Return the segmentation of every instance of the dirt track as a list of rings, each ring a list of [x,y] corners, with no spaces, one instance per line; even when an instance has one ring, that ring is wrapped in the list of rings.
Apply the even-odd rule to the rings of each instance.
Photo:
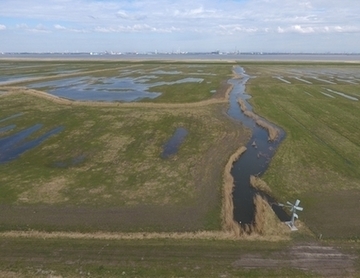
[[[0,237],[0,276],[5,277],[75,277],[202,277],[307,277],[312,274],[318,277],[357,277],[356,261],[357,257],[348,244],[343,246],[346,251],[342,251],[339,247],[333,247],[313,242],[306,242],[282,245],[277,243],[259,242],[249,242],[209,240],[154,240],[150,239],[140,240],[87,239],[81,238],[74,240],[67,238],[16,238]],[[27,272],[27,275],[18,275],[18,270]]]
[[[344,254],[334,247],[326,246],[321,246],[317,244],[302,244],[293,246],[281,252],[276,252],[272,253],[265,258],[260,254],[250,254],[242,256],[243,257],[233,263],[233,267],[250,268],[292,268],[309,271],[315,274],[327,277],[346,277],[351,276],[351,274],[355,272],[355,262],[356,256],[348,254]]]

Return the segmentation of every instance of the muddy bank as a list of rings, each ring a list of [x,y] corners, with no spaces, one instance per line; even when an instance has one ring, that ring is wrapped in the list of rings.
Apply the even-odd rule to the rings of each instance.
[[[238,160],[241,155],[246,151],[246,147],[241,146],[229,159],[225,167],[224,173],[223,198],[222,216],[223,222],[223,227],[224,231],[230,231],[234,233],[234,234],[238,236],[242,233],[242,229],[240,225],[234,220],[233,213],[234,207],[232,194],[234,186],[234,179],[231,174],[231,170],[235,161]]]
[[[251,106],[246,100],[252,97],[245,92],[247,81],[252,77],[247,75],[242,67],[234,67],[234,78],[229,80],[229,83],[233,85],[233,89],[229,97],[229,106],[228,115],[239,121],[251,130],[252,136],[246,146],[247,150],[243,153],[239,159],[235,161],[231,170],[231,174],[234,180],[233,199],[234,209],[233,213],[235,221],[241,225],[245,230],[249,226],[255,225],[257,209],[254,201],[258,193],[269,202],[275,202],[265,193],[250,184],[251,176],[260,177],[265,172],[278,146],[285,136],[285,132],[254,113]],[[287,216],[283,211],[279,211],[273,207],[274,210],[283,222]]]
[[[269,135],[269,140],[272,141],[276,140],[278,138],[280,131],[269,123],[262,119],[257,115],[253,112],[248,110],[245,104],[245,102],[244,100],[239,98],[238,101],[240,107],[242,112],[248,117],[253,119],[257,125],[267,130]]]

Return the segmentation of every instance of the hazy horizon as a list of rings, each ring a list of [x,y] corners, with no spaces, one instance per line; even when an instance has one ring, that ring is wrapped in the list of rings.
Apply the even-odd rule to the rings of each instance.
[[[131,1],[101,0],[1,0],[0,5],[0,52],[137,52],[141,53],[150,52],[209,52],[217,50],[224,52],[256,52],[317,53],[359,53],[360,39],[360,2],[349,0],[339,1],[311,0],[305,1],[255,0],[195,1],[135,0]]]

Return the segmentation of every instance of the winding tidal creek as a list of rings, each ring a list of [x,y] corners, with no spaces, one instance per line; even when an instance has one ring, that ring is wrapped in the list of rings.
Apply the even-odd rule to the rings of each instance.
[[[237,120],[241,121],[246,127],[250,128],[252,132],[252,136],[246,147],[247,149],[233,165],[231,172],[234,179],[233,201],[234,205],[234,209],[233,213],[235,221],[242,224],[249,224],[253,223],[255,210],[253,199],[255,194],[259,194],[268,200],[274,211],[281,221],[286,221],[290,218],[281,208],[276,205],[271,205],[276,202],[265,193],[258,190],[250,185],[250,176],[261,176],[266,170],[272,157],[275,153],[278,146],[285,137],[285,132],[277,126],[276,128],[280,131],[276,140],[269,141],[268,131],[257,125],[253,119],[244,115],[239,106],[238,99],[242,99],[245,103],[247,110],[252,111],[252,108],[246,100],[252,97],[245,93],[245,84],[252,77],[244,73],[244,69],[240,67],[235,67],[234,72],[242,78],[235,78],[228,81],[233,87],[229,97],[229,106],[228,115]],[[265,119],[260,118],[268,123]]]

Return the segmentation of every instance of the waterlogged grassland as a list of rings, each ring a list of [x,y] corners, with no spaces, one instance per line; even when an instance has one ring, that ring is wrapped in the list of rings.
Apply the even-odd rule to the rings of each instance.
[[[92,76],[96,78],[123,76],[137,78],[155,71],[181,71],[186,79],[189,73],[200,73],[192,77],[204,78],[203,87],[188,88],[181,84],[160,88],[165,90],[171,88],[157,103],[137,103],[133,105],[94,103],[72,103],[51,99],[18,88],[27,82],[0,88],[0,120],[21,112],[22,116],[0,123],[0,127],[16,123],[16,129],[0,135],[6,136],[41,122],[43,126],[32,138],[59,125],[66,129],[11,163],[0,165],[0,259],[0,277],[48,277],[52,276],[75,277],[307,277],[349,277],[360,275],[359,244],[355,241],[316,241],[311,234],[300,232],[291,234],[292,241],[269,242],[255,236],[252,241],[240,240],[215,240],[214,235],[227,235],[220,232],[221,189],[224,168],[230,155],[250,138],[242,127],[225,116],[226,104],[221,100],[227,88],[220,77],[207,74],[223,72],[225,80],[231,70],[231,65],[145,63],[67,62],[24,62],[24,66],[39,65],[40,81],[62,78],[54,73],[58,68],[80,70],[68,76]],[[293,78],[294,70],[328,71],[328,65],[246,64],[247,73],[258,77],[249,81],[247,89],[253,97],[251,101],[256,112],[283,127],[287,133],[287,137],[278,150],[265,177],[274,194],[282,201],[300,199],[305,209],[299,216],[318,236],[322,232],[322,238],[356,237],[359,233],[358,210],[359,202],[359,173],[355,165],[359,165],[359,128],[356,121],[360,117],[358,104],[325,90],[329,89],[355,96],[359,94],[357,85],[338,80],[336,85],[302,76],[312,84]],[[186,128],[189,133],[176,155],[168,159],[160,159],[163,144],[172,136],[177,127]],[[221,89],[216,94],[217,101],[187,104],[182,102],[208,99],[215,83]],[[358,66],[335,65],[335,71],[341,71],[340,80]],[[173,81],[178,74],[161,74],[157,72],[155,81]],[[172,97],[179,97],[174,105],[168,104]],[[333,95],[335,99],[324,96],[319,90]],[[41,77],[52,68],[49,79]],[[357,76],[345,80],[357,82]],[[4,96],[1,92],[15,91]],[[318,78],[327,79],[325,73]],[[286,79],[287,83],[274,76]]]
[[[150,105],[145,104],[132,108],[113,105],[102,107],[77,106],[57,104],[49,100],[22,93],[2,96],[0,104],[0,119],[22,112],[22,116],[1,123],[2,125],[15,124],[16,128],[0,136],[4,137],[39,123],[44,127],[28,138],[35,138],[44,132],[60,125],[65,127],[64,131],[52,137],[38,147],[25,153],[18,159],[2,165],[0,196],[1,206],[7,210],[2,216],[2,230],[17,228],[24,229],[28,227],[52,230],[60,229],[136,231],[140,229],[153,231],[176,230],[220,229],[221,191],[223,169],[229,156],[237,147],[240,142],[246,142],[247,134],[240,125],[229,120],[223,113],[225,106],[221,104],[210,105],[198,107],[184,106],[170,108],[166,106],[154,108]],[[162,147],[179,126],[185,128],[189,134],[185,139],[176,155],[167,159],[161,158]],[[113,217],[114,213],[122,217]]]
[[[323,237],[343,238],[358,238],[360,231],[360,220],[357,216],[359,211],[360,189],[360,128],[359,124],[360,114],[360,101],[341,96],[333,92],[339,92],[351,97],[359,99],[360,83],[357,79],[360,74],[360,65],[330,64],[315,65],[311,64],[295,65],[266,64],[268,65],[246,65],[246,72],[257,77],[250,80],[247,86],[247,90],[252,96],[251,102],[256,112],[285,129],[287,135],[285,140],[278,149],[277,153],[264,177],[272,189],[275,195],[283,201],[301,199],[304,209],[300,217],[316,234]],[[312,84],[294,78],[294,76],[312,83]],[[275,78],[279,76],[290,83]],[[343,79],[354,83],[344,82]],[[325,96],[322,92],[332,96]]]
[[[59,84],[67,78],[78,77],[86,78],[90,84],[100,84],[109,78],[127,78],[139,82],[144,82],[135,80],[145,78],[145,84],[159,83],[159,85],[151,86],[148,91],[161,93],[160,97],[153,99],[143,99],[140,101],[164,103],[184,103],[201,101],[212,98],[213,92],[218,90],[221,86],[222,82],[230,77],[232,73],[232,67],[227,64],[215,63],[198,63],[192,64],[186,63],[148,62],[103,62],[96,61],[88,62],[70,61],[62,62],[36,61],[18,62],[14,61],[1,63],[0,72],[0,82],[11,82],[11,85],[16,85],[27,86],[42,82],[59,80]],[[168,82],[173,82],[186,79],[187,78],[195,78],[200,80],[197,82],[188,82],[173,84],[161,84]],[[38,89],[49,92],[55,87],[47,86]],[[117,88],[120,92],[123,88]],[[111,89],[115,92],[117,89]]]

